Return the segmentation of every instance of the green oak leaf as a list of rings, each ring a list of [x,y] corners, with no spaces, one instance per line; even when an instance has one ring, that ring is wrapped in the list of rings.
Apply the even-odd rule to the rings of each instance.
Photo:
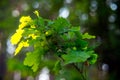
[[[53,25],[52,25],[55,30],[60,33],[62,33],[66,31],[66,29],[70,27],[70,24],[65,18],[59,17],[55,20],[54,21]]]
[[[68,54],[66,54],[62,55],[63,60],[64,58],[65,64],[74,63],[81,62],[85,62],[89,57],[90,59],[90,55],[94,52],[92,51],[78,51],[72,50],[68,51]]]
[[[32,52],[28,52],[24,61],[24,65],[31,67],[34,72],[36,72],[38,70],[41,59],[41,54],[39,50],[36,50]]]

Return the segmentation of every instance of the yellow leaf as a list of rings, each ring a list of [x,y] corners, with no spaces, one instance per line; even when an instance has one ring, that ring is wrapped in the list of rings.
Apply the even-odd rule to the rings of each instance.
[[[17,29],[15,34],[13,34],[10,40],[13,45],[17,44],[20,40],[22,37],[22,33],[25,31],[21,29]]]
[[[32,21],[31,17],[29,16],[23,16],[20,18],[20,22],[22,23],[26,22],[25,23]]]
[[[39,13],[38,10],[35,10],[34,13],[35,15],[36,13],[37,17],[39,17]]]

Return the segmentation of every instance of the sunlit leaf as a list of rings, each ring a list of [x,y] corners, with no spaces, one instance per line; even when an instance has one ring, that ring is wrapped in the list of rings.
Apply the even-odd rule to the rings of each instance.
[[[91,39],[96,37],[91,35],[90,35],[87,33],[86,33],[82,35],[82,39]]]
[[[91,56],[88,60],[88,61],[90,64],[94,64],[97,60],[98,56],[97,54],[91,54]]]
[[[80,31],[80,27],[79,26],[77,27],[72,27],[68,30],[73,31]]]
[[[39,65],[41,60],[40,56],[41,58],[41,52],[40,54],[39,50],[35,50],[37,51],[29,52],[28,52],[24,61],[24,65],[32,67],[33,71],[35,72],[39,67]]]

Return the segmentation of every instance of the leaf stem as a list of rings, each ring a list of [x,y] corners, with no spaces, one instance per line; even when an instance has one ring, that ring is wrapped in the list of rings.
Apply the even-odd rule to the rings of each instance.
[[[80,73],[81,77],[82,80],[87,80],[86,77],[86,71],[85,69],[85,74],[84,76],[84,71],[83,67],[84,65],[82,63],[82,69],[81,69],[76,65],[74,64],[76,63],[71,64],[74,66],[76,70]]]

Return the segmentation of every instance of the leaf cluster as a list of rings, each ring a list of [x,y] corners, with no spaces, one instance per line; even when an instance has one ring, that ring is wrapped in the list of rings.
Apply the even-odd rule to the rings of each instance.
[[[93,49],[89,47],[89,42],[86,40],[91,39],[96,37],[88,34],[89,33],[84,33],[84,34],[80,32],[80,26],[72,26],[67,19],[60,17],[54,20],[45,19],[39,16],[38,17],[38,12],[37,14],[37,18],[33,19],[32,20],[32,21],[28,23],[28,25],[23,28],[24,30],[21,41],[27,41],[28,43],[33,49],[26,53],[26,56],[24,61],[24,65],[31,67],[31,69],[35,72],[39,70],[42,67],[46,65],[51,68],[53,68],[52,70],[56,72],[58,72],[61,68],[63,66],[70,64],[83,63],[88,62],[88,64],[93,64],[96,62],[97,58],[97,54],[95,54],[94,49]],[[47,63],[51,61],[52,63]],[[54,69],[53,67],[54,65]]]

